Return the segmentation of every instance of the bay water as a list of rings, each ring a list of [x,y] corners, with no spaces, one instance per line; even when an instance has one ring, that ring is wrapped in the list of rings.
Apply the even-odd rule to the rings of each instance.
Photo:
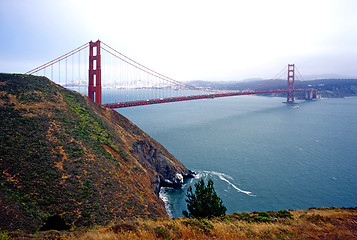
[[[175,217],[182,216],[182,212],[187,207],[185,202],[187,189],[201,178],[213,180],[216,191],[227,208],[227,213],[250,211],[261,211],[289,209],[302,209],[327,206],[348,207],[357,206],[357,98],[324,99],[313,101],[301,101],[296,104],[283,104],[284,99],[277,97],[247,96],[232,97],[162,104],[121,109],[117,110],[160,143],[189,169],[197,173],[196,178],[188,180],[181,189],[162,188],[160,195],[166,203],[166,208],[170,216]]]

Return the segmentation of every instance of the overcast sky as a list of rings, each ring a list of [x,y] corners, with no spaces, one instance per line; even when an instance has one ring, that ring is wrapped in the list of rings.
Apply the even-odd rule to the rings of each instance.
[[[304,76],[322,74],[338,74],[344,77],[357,77],[357,1],[353,0],[206,0],[138,0],[114,1],[102,0],[98,1],[52,0],[0,0],[0,72],[18,72],[23,73],[55,58],[91,40],[95,41],[99,39],[124,54],[148,67],[177,80],[240,80],[248,78],[272,78],[290,63],[295,63],[300,73]]]

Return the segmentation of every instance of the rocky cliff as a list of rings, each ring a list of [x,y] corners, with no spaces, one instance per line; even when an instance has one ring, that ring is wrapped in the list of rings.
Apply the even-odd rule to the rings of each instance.
[[[14,74],[0,74],[0,142],[0,228],[10,230],[18,229],[37,230],[41,228],[49,217],[54,216],[64,220],[68,226],[85,226],[95,224],[106,224],[122,218],[131,217],[167,217],[163,203],[157,195],[161,186],[180,187],[184,179],[192,176],[192,172],[187,169],[162,146],[127,119],[115,111],[103,107],[91,101],[85,96],[57,85],[46,78]]]

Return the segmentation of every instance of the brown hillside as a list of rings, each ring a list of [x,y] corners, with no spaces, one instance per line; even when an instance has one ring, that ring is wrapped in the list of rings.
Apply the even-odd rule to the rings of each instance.
[[[95,224],[107,224],[113,221],[128,217],[167,217],[164,205],[157,195],[161,186],[181,187],[182,177],[189,177],[193,175],[180,162],[158,143],[124,117],[112,110],[107,109],[91,101],[87,97],[57,85],[43,77],[13,74],[0,74],[0,117],[1,121],[0,142],[0,228],[10,230],[20,229],[31,230],[38,230],[49,216],[59,215],[68,224],[74,226],[83,226]]]

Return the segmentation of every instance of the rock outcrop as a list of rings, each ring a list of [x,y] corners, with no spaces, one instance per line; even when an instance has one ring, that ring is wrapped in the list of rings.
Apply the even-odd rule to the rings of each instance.
[[[183,167],[183,165],[179,164],[173,156],[166,151],[164,151],[161,149],[154,148],[150,142],[146,141],[138,141],[134,144],[133,151],[137,156],[137,158],[141,165],[145,166],[146,169],[150,169],[153,177],[151,183],[152,188],[157,195],[160,191],[160,187],[169,187],[178,188],[182,187],[183,182],[185,178],[189,178],[193,177],[193,172]]]

